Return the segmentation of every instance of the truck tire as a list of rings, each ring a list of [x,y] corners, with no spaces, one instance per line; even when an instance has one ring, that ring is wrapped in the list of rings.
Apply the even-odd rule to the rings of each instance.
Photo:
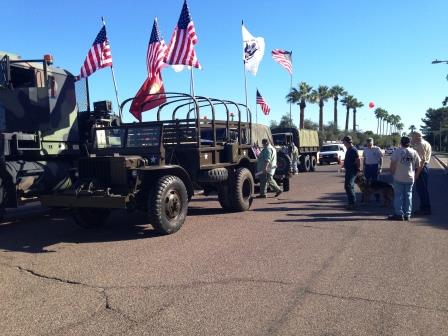
[[[309,172],[311,168],[311,160],[309,155],[306,155],[304,159],[304,166],[305,172]]]
[[[312,154],[311,159],[310,171],[313,172],[316,170],[317,160],[315,156],[313,155]]]
[[[188,205],[188,194],[185,186],[181,179],[176,176],[169,175],[158,178],[152,190],[148,199],[148,214],[152,225],[157,232],[164,235],[177,232],[183,224],[187,215]]]
[[[299,172],[306,172],[305,162],[305,158],[304,156],[300,156],[298,168]]]
[[[230,201],[229,193],[229,189],[228,185],[220,185],[217,190],[218,196],[218,200],[223,210],[227,211],[231,211],[232,209],[232,205]]]
[[[229,186],[230,194],[230,199],[232,210],[239,212],[248,210],[252,204],[253,198],[252,196],[254,192],[254,182],[253,177],[251,172],[246,168],[241,167],[237,169],[234,176],[229,180],[230,184]]]
[[[76,224],[82,227],[87,229],[98,228],[104,225],[107,221],[111,211],[110,209],[100,208],[76,208],[73,213],[73,217]]]
[[[206,171],[204,171],[200,172],[198,179],[199,182],[207,183],[208,182],[222,182],[227,181],[228,177],[228,170],[225,168],[217,168]]]
[[[290,156],[282,152],[277,152],[277,167],[275,173],[277,175],[288,175],[291,171],[292,173],[292,161]]]

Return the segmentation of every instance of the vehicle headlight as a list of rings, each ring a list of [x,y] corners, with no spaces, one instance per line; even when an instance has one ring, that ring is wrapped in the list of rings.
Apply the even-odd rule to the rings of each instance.
[[[138,175],[138,174],[137,170],[132,170],[131,174],[132,178],[136,179]]]

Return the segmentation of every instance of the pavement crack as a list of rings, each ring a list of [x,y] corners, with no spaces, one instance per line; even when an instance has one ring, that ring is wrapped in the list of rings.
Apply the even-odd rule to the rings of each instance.
[[[38,273],[30,269],[27,269],[20,266],[16,266],[17,269],[21,271],[43,279],[51,280],[66,284],[77,285],[85,286],[88,287],[93,288],[97,288],[93,286],[92,286],[79,282],[71,280],[48,276]]]
[[[305,289],[305,292],[309,294],[340,299],[354,301],[360,301],[372,303],[376,303],[389,305],[401,307],[412,308],[422,309],[430,311],[437,312],[448,313],[448,309],[442,309],[416,305],[410,304],[399,303],[382,300],[372,299],[360,297],[352,296],[348,296],[338,295],[326,293],[317,292],[309,289]]]

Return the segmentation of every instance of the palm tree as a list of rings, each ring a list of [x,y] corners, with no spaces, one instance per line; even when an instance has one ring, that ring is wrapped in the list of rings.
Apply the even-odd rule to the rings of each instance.
[[[300,108],[300,129],[304,129],[304,113],[306,105],[306,101],[309,101],[309,98],[312,87],[305,82],[301,82],[299,85],[299,89],[293,88],[291,90],[286,97],[288,103],[291,103],[298,104]]]
[[[310,102],[314,103],[318,103],[319,107],[319,131],[323,131],[323,110],[324,104],[331,96],[328,86],[322,85],[321,84],[318,88],[313,90],[310,95]]]
[[[396,126],[396,129],[399,134],[401,133],[401,132],[404,128],[404,124],[402,122],[398,122]]]
[[[413,124],[409,126],[409,131],[410,129],[411,133],[414,133],[416,129],[415,124],[414,126]]]
[[[444,107],[448,105],[448,96],[446,97],[445,98],[442,102],[442,104]]]
[[[394,133],[396,133],[400,130],[398,130],[398,126],[401,122],[401,117],[398,115],[394,115],[394,124],[395,128]]]
[[[376,134],[379,135],[380,129],[380,124],[382,116],[382,109],[380,108],[376,108],[374,111],[375,116],[377,119],[377,130]]]
[[[364,104],[356,99],[353,105],[353,131],[356,132],[356,116],[357,110],[358,108],[362,108],[364,105]]]
[[[346,108],[346,117],[345,128],[345,132],[349,131],[348,130],[349,118],[349,114],[350,110],[353,106],[354,101],[354,97],[351,95],[347,95],[341,100],[342,106],[343,104]]]
[[[384,125],[385,127],[385,125],[383,124],[388,123],[389,117],[389,113],[385,110],[383,108],[382,123],[383,123],[382,128],[382,135],[386,135],[387,133],[387,124],[385,129]]]
[[[336,85],[330,88],[330,93],[334,100],[334,121],[333,126],[334,124],[334,129],[337,130],[338,128],[338,117],[337,104],[339,97],[343,97],[347,95],[347,91],[342,87],[338,85]]]

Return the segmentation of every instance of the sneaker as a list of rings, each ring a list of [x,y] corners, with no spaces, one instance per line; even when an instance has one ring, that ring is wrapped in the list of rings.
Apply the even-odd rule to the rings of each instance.
[[[393,214],[395,215],[390,215],[386,218],[389,220],[394,221],[403,221],[404,219],[405,218],[401,215],[397,215]]]
[[[282,195],[282,191],[280,190],[276,192],[275,197],[278,197],[281,193]]]
[[[267,198],[267,195],[259,195],[254,198],[265,199]]]

